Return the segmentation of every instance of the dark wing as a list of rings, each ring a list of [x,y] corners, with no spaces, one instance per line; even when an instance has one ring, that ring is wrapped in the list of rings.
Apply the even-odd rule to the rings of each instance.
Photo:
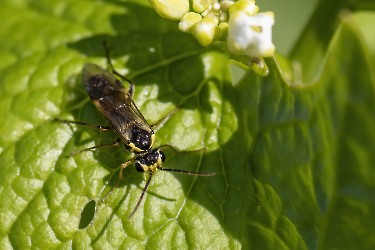
[[[122,92],[128,94],[121,82],[111,74],[107,71],[101,67],[95,64],[88,63],[83,66],[82,72],[82,81],[85,89],[91,97],[89,90],[95,88],[99,90],[103,96],[107,96],[115,94],[115,92]],[[99,98],[94,98],[97,99]]]
[[[147,131],[152,132],[152,129],[146,120],[140,112],[120,81],[107,71],[95,64],[87,63],[82,70],[83,84],[86,91],[98,109],[108,120],[116,131],[128,141],[130,138],[130,133],[129,128],[134,125]]]
[[[152,133],[152,130],[150,126],[138,110],[139,109],[134,109],[135,105],[133,101],[132,102],[129,96],[130,103],[125,103],[113,97],[106,97],[94,102],[97,107],[106,117],[112,124],[114,129],[127,140],[130,140],[131,136],[130,133],[131,133],[130,129],[134,126],[142,129]]]

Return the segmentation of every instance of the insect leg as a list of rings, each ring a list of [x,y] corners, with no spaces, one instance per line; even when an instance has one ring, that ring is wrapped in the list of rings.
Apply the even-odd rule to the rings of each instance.
[[[121,141],[120,137],[119,139],[117,139],[114,143],[108,144],[104,144],[91,147],[77,151],[73,152],[70,153],[70,156],[74,156],[74,155],[87,151],[93,150],[97,148],[108,147],[114,146],[118,146]]]
[[[164,171],[174,172],[182,174],[198,176],[213,176],[217,174],[214,172],[194,172],[182,170],[174,169],[167,169],[160,167],[157,169]]]
[[[158,169],[163,171],[176,172],[182,174],[192,175],[199,176],[212,176],[217,174],[214,172],[194,172],[182,170],[174,169],[169,169],[163,168],[160,166],[159,165]],[[190,153],[203,151],[208,149],[205,147],[197,150],[189,151],[179,151],[177,150],[173,147],[169,145],[166,145],[159,147],[160,152],[161,151],[168,149],[172,149],[176,154],[179,153]]]
[[[64,123],[68,123],[75,124],[83,125],[89,127],[93,129],[95,129],[101,132],[105,132],[110,130],[111,128],[112,127],[102,126],[98,126],[87,123],[71,121],[67,120],[57,119],[59,118],[54,118],[53,121]]]
[[[106,200],[117,186],[121,179],[122,179],[122,175],[123,169],[133,163],[134,159],[132,159],[127,161],[123,163],[122,163],[119,174],[119,177],[115,185],[106,196],[106,197],[101,200],[101,202],[105,202],[103,201]]]
[[[127,78],[124,76],[120,74],[115,70],[111,61],[109,50],[107,46],[107,42],[103,42],[104,49],[106,53],[107,61],[111,69],[112,73],[116,75],[122,79],[127,81],[130,84],[128,92],[131,98],[133,99],[134,94],[135,90],[135,86],[133,82],[132,82]]]
[[[170,117],[177,112],[180,108],[181,107],[178,107],[176,108],[169,113],[164,117],[151,126],[152,129],[156,129],[154,130],[157,131],[157,127],[159,127],[163,126],[166,121],[169,120]]]
[[[129,216],[128,219],[130,219],[134,214],[137,210],[140,204],[147,189],[150,183],[152,176],[153,172],[152,171],[148,172],[150,173],[150,176],[145,186],[141,195],[137,204],[136,205],[136,206],[132,212]]]
[[[168,149],[172,149],[174,153],[191,153],[203,151],[209,149],[206,147],[196,150],[186,151],[179,151],[170,145],[164,145],[158,148],[160,149],[158,150],[162,151]]]

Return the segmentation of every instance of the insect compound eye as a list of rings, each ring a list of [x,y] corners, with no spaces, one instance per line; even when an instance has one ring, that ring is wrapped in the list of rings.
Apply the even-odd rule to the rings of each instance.
[[[135,167],[138,172],[145,172],[144,167],[147,167],[146,160],[144,158],[140,157],[138,157],[137,159],[136,157],[135,163]]]
[[[166,158],[165,154],[161,151],[159,151],[160,156],[163,163],[165,161],[166,159]]]

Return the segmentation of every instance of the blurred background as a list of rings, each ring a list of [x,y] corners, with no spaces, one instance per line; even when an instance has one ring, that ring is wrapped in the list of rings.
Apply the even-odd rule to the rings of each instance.
[[[275,24],[273,28],[273,42],[276,47],[278,52],[287,57],[291,51],[301,33],[312,14],[318,2],[317,0],[257,0],[256,3],[259,7],[261,12],[270,11],[274,12],[275,16]]]

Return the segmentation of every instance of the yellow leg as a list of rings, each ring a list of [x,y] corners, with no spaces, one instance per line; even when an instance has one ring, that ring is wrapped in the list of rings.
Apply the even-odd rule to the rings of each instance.
[[[175,149],[175,148],[170,145],[164,145],[158,148],[160,149],[158,150],[162,151],[168,149],[174,150],[172,151],[177,154],[178,153],[191,153],[203,151],[209,149],[206,147],[196,150],[186,151],[179,151]]]
[[[59,118],[54,118],[53,121],[57,122],[66,123],[83,125],[89,127],[93,129],[95,129],[101,132],[105,132],[110,130],[112,128],[105,126],[98,126],[87,123],[71,121],[67,120],[57,119]]]
[[[106,200],[117,186],[118,186],[118,184],[122,179],[123,174],[122,176],[123,169],[133,163],[134,159],[130,159],[132,160],[129,160],[123,163],[121,166],[118,179],[115,185],[106,196],[106,197],[101,200],[101,202],[105,202],[103,201]]]

